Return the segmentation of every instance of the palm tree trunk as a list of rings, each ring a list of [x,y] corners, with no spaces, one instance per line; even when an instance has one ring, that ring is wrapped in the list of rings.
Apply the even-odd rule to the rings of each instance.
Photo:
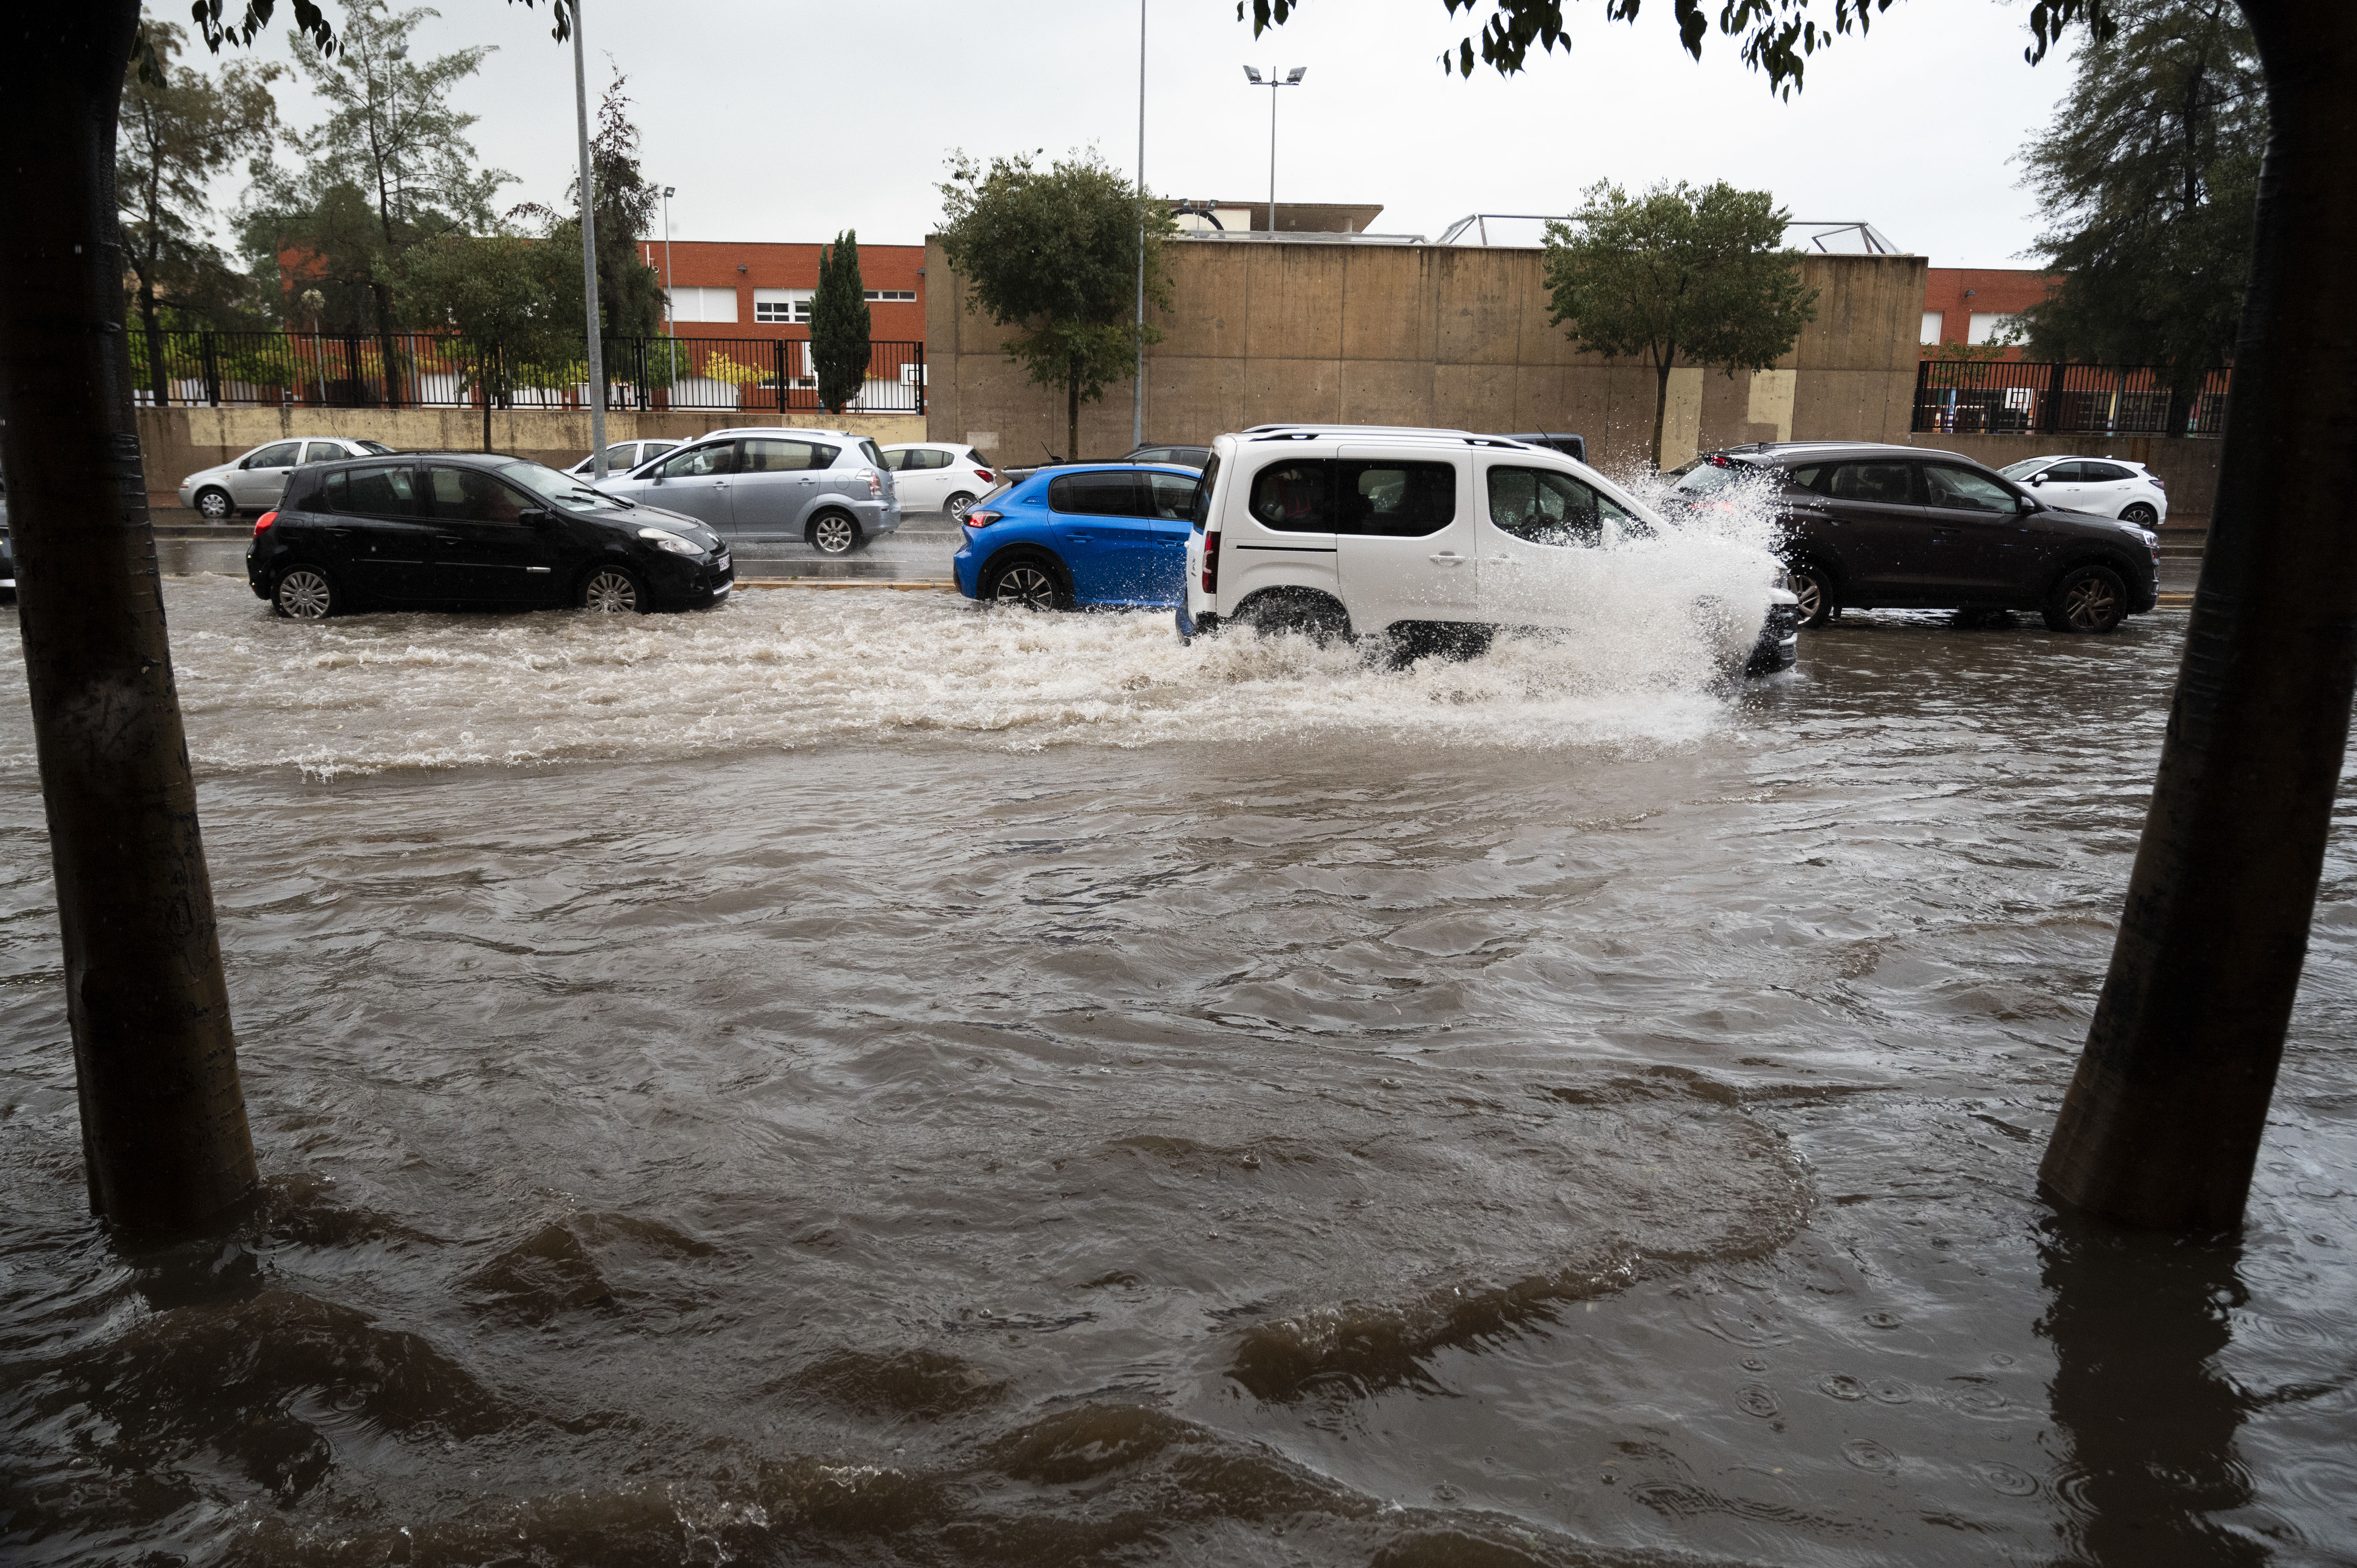
[[[136,1230],[179,1228],[214,1217],[256,1182],[188,760],[172,671],[130,387],[113,177],[118,99],[138,15],[138,0],[92,0],[42,11],[40,45],[0,50],[0,98],[18,114],[16,202],[25,220],[0,227],[0,462],[5,462],[19,580],[19,620],[54,870],[87,1176],[94,1211]]]
[[[2261,181],[2255,252],[2239,340],[2218,496],[2153,796],[2105,984],[2040,1175],[2047,1192],[2063,1203],[2141,1228],[2213,1232],[2239,1224],[2298,983],[2357,681],[2357,533],[2346,499],[2317,476],[2350,472],[2357,452],[2357,217],[2341,177],[2357,108],[2345,85],[2357,67],[2357,15],[2341,0],[2241,0],[2255,33],[2269,89],[2271,134]]]

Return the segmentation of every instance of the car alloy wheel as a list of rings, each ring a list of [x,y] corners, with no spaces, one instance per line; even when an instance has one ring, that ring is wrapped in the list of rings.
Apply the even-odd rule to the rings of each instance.
[[[640,607],[640,589],[635,580],[627,572],[608,567],[594,572],[584,585],[581,598],[582,607],[594,613],[611,614],[636,613]]]
[[[2158,511],[2147,503],[2136,503],[2126,508],[2121,515],[2123,521],[2138,527],[2149,529],[2155,527],[2158,521]]]
[[[2118,627],[2126,616],[2126,587],[2120,576],[2106,566],[2089,564],[2067,573],[2056,585],[2045,607],[2045,618],[2050,629],[2075,633],[2109,633]]]
[[[227,521],[232,514],[234,510],[231,499],[225,492],[216,489],[206,489],[195,496],[195,508],[202,517],[210,521]]]
[[[944,509],[951,520],[962,523],[974,502],[974,498],[963,492],[949,497]]]
[[[823,553],[837,555],[848,553],[858,542],[858,530],[856,523],[839,514],[829,514],[817,520],[812,530],[812,543]]]
[[[334,609],[333,591],[325,575],[314,568],[299,566],[282,574],[273,597],[274,607],[281,617],[300,620],[317,620],[327,618]]]
[[[1028,610],[1049,610],[1055,607],[1057,594],[1056,585],[1048,571],[1038,565],[1023,562],[1009,567],[997,575],[991,596],[993,603],[1019,607]]]
[[[1824,624],[1831,618],[1826,582],[1813,568],[1793,568],[1788,574],[1789,588],[1797,597],[1796,616],[1798,626],[1813,628]]]

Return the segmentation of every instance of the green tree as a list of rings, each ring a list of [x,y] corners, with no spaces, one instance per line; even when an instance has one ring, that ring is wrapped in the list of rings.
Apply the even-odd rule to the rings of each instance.
[[[1802,287],[1796,268],[1800,253],[1781,245],[1789,215],[1765,191],[1739,191],[1721,181],[1699,189],[1661,182],[1636,199],[1608,180],[1587,188],[1584,205],[1569,222],[1549,222],[1544,268],[1553,300],[1552,322],[1566,323],[1582,350],[1615,358],[1645,357],[1656,370],[1657,392],[1650,461],[1660,468],[1671,371],[1681,363],[1722,366],[1730,379],[1738,369],[1766,370],[1792,348],[1803,325],[1814,319],[1816,291]]]
[[[215,314],[241,290],[228,258],[207,237],[212,211],[208,185],[243,154],[265,153],[276,131],[275,105],[267,85],[283,68],[241,61],[227,66],[219,80],[177,62],[184,36],[177,27],[151,22],[147,29],[156,56],[150,73],[125,70],[115,161],[115,195],[121,216],[124,254],[134,281],[134,303],[145,332],[145,384],[159,404],[168,396],[165,333],[167,310],[186,320]]]
[[[484,390],[490,405],[507,405],[518,386],[562,384],[574,379],[576,367],[586,368],[582,327],[586,316],[578,248],[508,231],[485,235],[447,234],[421,242],[408,252],[395,301],[404,319],[422,327],[447,328],[468,341],[475,357],[464,384]]]
[[[2115,0],[2117,35],[2088,45],[2080,54],[2073,87],[2052,124],[2023,153],[2048,230],[2038,242],[2044,263],[2064,276],[2050,296],[2025,313],[2031,354],[2040,359],[2169,366],[2180,401],[2232,356],[2255,238],[2259,171],[2267,132],[2265,87],[2251,28],[2229,0]]]
[[[628,79],[617,69],[600,101],[591,155],[601,331],[606,338],[653,337],[661,328],[662,300],[660,273],[641,260],[637,242],[651,229],[661,198],[643,175],[638,155],[639,134],[630,115],[630,102],[624,91]],[[545,220],[547,242],[577,257],[580,252],[578,175],[566,188],[572,216],[533,203],[512,209],[510,219],[535,216]]]
[[[967,288],[967,309],[985,313],[996,325],[1021,328],[1006,346],[1036,384],[1063,388],[1067,405],[1067,456],[1077,456],[1080,404],[1100,398],[1109,381],[1134,373],[1138,345],[1160,341],[1159,329],[1134,320],[1140,232],[1144,233],[1147,297],[1157,306],[1170,303],[1161,246],[1177,227],[1168,210],[1092,153],[1069,156],[1039,170],[1028,156],[995,158],[986,166],[960,152],[950,159],[951,178],[940,187],[945,207],[942,236],[945,255]]]
[[[866,376],[871,349],[871,314],[866,300],[854,230],[840,233],[834,246],[822,249],[818,282],[812,306],[811,348],[820,403],[830,412],[841,412],[861,391]]]
[[[2242,1215],[2299,981],[2357,692],[2357,554],[2341,503],[2315,477],[2357,467],[2357,206],[2346,199],[2349,81],[2357,76],[2357,8],[2341,0],[2239,0],[2266,76],[2269,128],[2215,509],[2158,768],[2108,973],[2040,1176],[2056,1201],[2131,1225],[2195,1233],[2234,1228]],[[1797,91],[1807,55],[1886,11],[1893,0],[1839,0],[1813,13],[1808,0],[1726,0],[1717,20],[1777,92]],[[1480,35],[1482,57],[1503,73],[1521,70],[1531,44],[1564,48],[1563,0],[1493,0]],[[2096,44],[2115,37],[2121,0],[2034,0],[2027,57],[2034,65],[2071,24],[2085,21]],[[1683,44],[1698,58],[1708,29],[1706,0],[1673,0]],[[1290,0],[1251,0],[1257,25],[1283,19]],[[1635,20],[1638,0],[1606,0],[1607,16]],[[1469,74],[1474,56],[1467,38],[1451,64]]]

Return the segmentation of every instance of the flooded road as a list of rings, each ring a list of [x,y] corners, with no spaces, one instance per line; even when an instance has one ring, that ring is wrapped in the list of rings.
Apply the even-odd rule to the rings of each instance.
[[[0,1547],[24,1563],[2313,1563],[2348,1561],[2357,1519],[2357,792],[2344,803],[2246,1233],[2233,1249],[2135,1243],[2064,1224],[2030,1196],[2037,1160],[2087,1024],[2149,786],[2183,613],[2094,639],[1878,615],[1805,635],[1796,672],[1728,694],[1659,647],[1506,643],[1483,660],[1393,671],[1290,639],[1176,643],[1161,618],[986,616],[937,594],[757,592],[705,617],[366,617],[310,628],[273,620],[240,582],[199,577],[167,588],[265,1196],[231,1242],[135,1258],[97,1239],[85,1211],[46,844],[14,636],[0,684]]]

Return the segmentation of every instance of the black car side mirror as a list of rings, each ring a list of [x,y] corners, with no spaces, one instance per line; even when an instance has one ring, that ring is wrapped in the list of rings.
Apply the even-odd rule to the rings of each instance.
[[[2032,497],[2024,496],[2017,498],[2017,511],[2024,513],[2032,512],[2041,510],[2040,503]]]

